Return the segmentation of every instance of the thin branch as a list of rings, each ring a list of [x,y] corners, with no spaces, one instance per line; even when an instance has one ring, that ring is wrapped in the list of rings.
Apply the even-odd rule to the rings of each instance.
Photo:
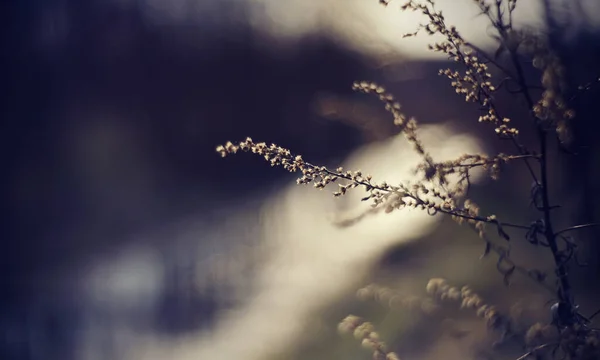
[[[449,164],[444,163],[438,164],[443,166],[444,168],[467,167],[473,167],[489,165],[493,165],[496,161],[500,160],[505,161],[515,160],[529,158],[539,158],[539,155],[529,154],[522,155],[516,155],[508,156],[504,158],[500,158],[496,157],[488,160],[489,161],[484,161],[472,163],[464,163],[454,164],[450,162]]]
[[[590,321],[596,316],[600,314],[600,309],[597,310],[597,311],[592,314],[592,315],[588,317],[588,321],[589,319]]]
[[[441,208],[435,208],[435,210],[445,214],[455,216],[469,220],[479,221],[498,225],[504,227],[508,227],[528,230],[530,226],[508,223],[509,222],[501,222],[491,218],[490,217],[465,215],[455,210],[446,210]],[[333,171],[325,168],[323,172],[324,172],[330,175],[338,177],[347,180],[352,181],[369,189],[373,189],[385,192],[390,192],[391,190],[371,183],[370,181],[360,180],[340,172]],[[420,198],[409,193],[406,193],[406,196],[414,200],[419,204],[424,203]],[[314,169],[323,170],[322,167],[317,166],[307,162],[304,162],[305,165]],[[464,209],[457,209],[458,211],[462,211]]]
[[[528,357],[534,355],[536,352],[549,346],[555,345],[559,345],[558,344],[552,343],[548,343],[541,345],[534,348],[528,352],[524,354],[515,360],[524,360]]]
[[[594,76],[594,80],[583,85],[578,86],[576,91],[571,97],[569,100],[572,101],[574,100],[583,93],[589,91],[600,83],[600,75],[595,77]]]
[[[556,236],[565,232],[576,230],[593,227],[600,226],[600,223],[588,223],[590,224],[585,224],[573,226],[559,231],[554,234]]]

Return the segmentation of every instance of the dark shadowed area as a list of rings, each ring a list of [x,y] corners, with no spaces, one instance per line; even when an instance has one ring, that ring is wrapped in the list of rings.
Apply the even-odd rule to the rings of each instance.
[[[292,55],[280,52],[245,23],[242,4],[219,10],[224,19],[212,26],[176,25],[162,26],[146,23],[136,7],[120,8],[96,2],[63,1],[65,24],[51,18],[52,2],[21,2],[12,5],[4,28],[4,85],[9,91],[3,109],[5,221],[1,259],[2,329],[9,341],[1,358],[75,358],[70,352],[79,324],[85,321],[74,283],[87,266],[102,259],[118,256],[120,250],[136,242],[157,242],[156,237],[147,235],[200,212],[207,223],[222,221],[222,209],[229,207],[248,208],[248,195],[269,192],[283,173],[260,171],[261,160],[245,157],[225,162],[213,151],[217,144],[227,139],[242,139],[251,133],[257,138],[280,141],[318,161],[338,158],[361,142],[359,133],[348,126],[319,117],[311,110],[314,94],[320,91],[349,94],[351,81],[367,72],[358,55],[341,49],[327,39],[316,37],[303,40]],[[186,265],[171,243],[150,244],[163,250],[165,293],[155,319],[138,319],[171,333],[190,330],[209,320],[217,305],[207,299],[187,300],[181,291],[192,284],[177,285],[186,277],[177,275]],[[55,21],[40,31],[40,22]]]

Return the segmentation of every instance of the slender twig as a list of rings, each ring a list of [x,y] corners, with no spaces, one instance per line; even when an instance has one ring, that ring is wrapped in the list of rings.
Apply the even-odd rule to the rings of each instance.
[[[555,233],[555,237],[556,236],[565,232],[576,230],[593,227],[600,226],[600,223],[588,223],[590,224],[585,224],[573,226],[565,229],[563,229]]]
[[[524,354],[515,360],[523,360],[530,356],[534,355],[536,352],[547,347],[554,345],[558,345],[559,344],[551,343],[545,343],[547,344],[540,345],[536,347]]]
[[[590,90],[594,87],[600,84],[600,76],[595,76],[593,81],[589,82],[584,85],[581,85],[577,87],[577,91],[573,94],[569,100],[571,101],[575,100],[578,96]]]
[[[597,311],[592,314],[592,315],[587,318],[590,320],[591,320],[596,316],[600,314],[600,309],[597,310]]]
[[[485,161],[472,163],[447,164],[440,164],[446,167],[450,168],[459,167],[473,167],[489,165],[493,164],[495,159],[490,159],[489,161]],[[539,158],[539,156],[531,154],[526,154],[524,155],[516,155],[507,157],[502,160],[515,160],[527,158],[535,158],[535,159]]]

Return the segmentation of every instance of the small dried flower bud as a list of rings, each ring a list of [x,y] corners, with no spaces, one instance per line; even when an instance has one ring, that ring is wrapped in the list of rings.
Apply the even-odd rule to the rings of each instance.
[[[461,297],[461,293],[457,288],[453,287],[452,287],[447,291],[447,295],[450,300],[459,300]]]
[[[352,326],[348,323],[342,322],[340,322],[337,328],[339,333],[342,334],[346,334],[352,331],[353,330]]]
[[[341,321],[338,325],[338,331],[343,334],[353,332],[356,328],[362,321],[362,319],[358,317],[353,315],[349,315]]]
[[[428,294],[432,295],[436,294],[439,290],[441,286],[446,285],[446,281],[445,279],[437,278],[432,278],[434,279],[430,279],[426,287],[426,290]]]
[[[461,289],[461,294],[463,298],[466,297],[468,297],[474,295],[474,293],[472,289],[471,289],[467,286],[463,286]]]
[[[373,325],[369,322],[365,322],[357,327],[354,331],[354,337],[357,339],[361,339],[366,337],[370,332],[374,331],[374,329]]]
[[[368,334],[368,338],[374,341],[379,341],[380,339],[380,338],[379,334],[375,332],[372,332]]]
[[[387,354],[385,359],[388,360],[400,360],[399,356],[395,353],[393,352],[391,352]]]
[[[369,349],[373,349],[375,342],[372,340],[368,338],[364,338],[363,340],[362,338],[361,346],[364,348]]]
[[[487,311],[489,307],[489,305],[485,304],[481,306],[477,309],[476,315],[481,318],[484,318]]]

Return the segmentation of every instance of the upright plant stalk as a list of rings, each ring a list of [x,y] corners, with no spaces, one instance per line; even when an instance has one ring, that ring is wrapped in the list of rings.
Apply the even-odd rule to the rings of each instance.
[[[563,319],[569,323],[573,322],[575,315],[572,293],[565,261],[561,257],[552,224],[551,211],[551,207],[549,198],[548,173],[548,160],[547,131],[543,126],[542,122],[536,117],[533,111],[534,103],[525,81],[524,71],[519,61],[518,55],[513,48],[509,49],[511,60],[517,72],[517,81],[529,109],[536,124],[538,137],[540,148],[540,172],[541,182],[540,186],[544,224],[544,235],[552,253],[556,268],[556,275],[558,279],[559,288],[557,292],[557,296],[559,300],[568,310],[568,319]],[[502,25],[502,18],[499,16],[499,26],[501,37],[506,41],[508,36]]]
[[[569,319],[564,319],[571,323],[574,316],[574,306],[571,292],[571,288],[566,267],[566,262],[561,259],[560,252],[552,225],[551,215],[550,213],[551,209],[549,200],[548,187],[547,154],[547,132],[540,127],[538,133],[540,141],[541,153],[541,158],[540,158],[542,197],[544,221],[545,225],[544,234],[550,249],[552,252],[557,271],[556,270],[559,283],[558,295],[560,302],[564,304],[569,311]]]

